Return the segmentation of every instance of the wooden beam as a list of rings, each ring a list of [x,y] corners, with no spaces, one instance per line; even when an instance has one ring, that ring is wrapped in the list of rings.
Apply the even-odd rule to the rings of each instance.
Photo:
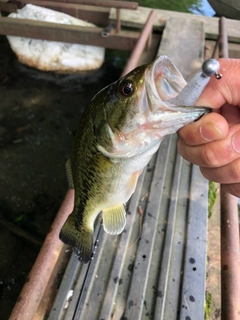
[[[193,20],[203,22],[204,26],[206,38],[216,40],[218,36],[218,24],[219,18],[213,17],[201,16],[193,14],[163,10],[157,10],[157,17],[153,26],[154,30],[163,30],[166,22],[170,18],[182,18],[186,20],[192,19]],[[121,9],[121,26],[136,27],[142,28],[149,14],[152,9],[144,7],[138,7],[138,10],[129,10]],[[226,19],[226,24],[228,35],[228,41],[240,43],[240,20]],[[109,19],[113,24],[116,20],[116,10],[111,9]]]
[[[81,44],[97,46],[113,49],[132,50],[134,47],[140,34],[139,32],[121,31],[120,33],[111,35],[107,38],[101,37],[102,28],[94,27],[85,27],[45,22],[39,21],[1,17],[0,20],[0,34],[25,37],[30,38],[43,39],[47,40]]]
[[[199,21],[191,19],[186,20],[182,18],[169,18],[167,22],[162,36],[161,43],[158,53],[158,55],[166,54],[166,51],[171,60],[178,68],[184,77],[188,76],[195,70],[201,67],[204,60],[204,25]],[[181,30],[178,34],[177,30]]]

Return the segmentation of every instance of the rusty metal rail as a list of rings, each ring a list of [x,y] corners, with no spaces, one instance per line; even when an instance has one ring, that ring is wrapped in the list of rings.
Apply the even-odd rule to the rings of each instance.
[[[129,72],[136,66],[147,43],[147,47],[151,46],[152,30],[153,24],[156,17],[157,13],[154,9],[150,13],[146,23],[143,29],[139,39],[133,51],[132,52],[127,64],[126,65],[122,73],[122,76],[126,75]]]
[[[60,252],[63,247],[63,243],[59,239],[59,233],[63,224],[68,216],[72,211],[73,207],[74,191],[70,189],[67,193],[65,198],[53,223],[51,228],[46,238],[38,256],[31,271],[25,284],[22,290],[15,306],[10,316],[9,320],[31,320],[33,319],[46,287],[53,271]]]
[[[135,10],[139,7],[137,2],[118,1],[104,0],[100,1],[94,0],[51,0],[51,2],[55,2],[56,5],[67,3],[66,4],[84,5],[91,6],[96,6],[110,8],[126,9],[131,10]],[[39,0],[34,1],[26,0],[13,0],[9,2],[12,3],[23,4],[30,3],[32,4],[38,2],[38,4],[42,3],[42,4],[47,6],[48,1],[42,0],[44,1]]]
[[[98,46],[113,49],[132,50],[134,47],[139,37],[139,32],[127,31],[122,30],[119,34],[114,34],[107,38],[101,37],[102,28],[86,27],[59,24],[47,22],[9,18],[0,18],[0,34],[40,39],[64,42]]]
[[[137,9],[138,5],[138,3],[136,2],[120,1],[108,0],[51,0],[53,1],[63,3],[72,3],[86,5],[91,6],[95,6],[113,8],[126,9],[133,10]],[[21,2],[26,3],[25,0],[22,1],[20,0]],[[39,0],[40,2],[42,1],[40,0]]]
[[[110,37],[103,37],[101,36],[103,29],[98,27],[84,27],[73,25],[68,25],[41,21],[3,17],[0,16],[0,34],[12,36],[16,36],[53,41],[57,41],[87,45],[91,45],[103,47],[111,49],[115,49],[132,50],[134,47],[139,37],[139,32],[121,30],[121,23],[120,12],[121,8],[134,10],[138,8],[138,3],[134,2],[118,1],[110,1],[106,0],[102,1],[63,0],[59,1],[51,0],[52,1],[42,0],[25,0],[19,1],[12,0],[12,2],[7,4],[11,6],[12,10],[8,9],[13,12],[16,5],[20,6],[29,3],[49,7],[56,9],[58,8],[64,11],[73,10],[76,14],[76,16],[84,10],[82,4],[88,4],[87,9],[87,17],[91,19],[92,16],[97,16],[96,7],[91,14],[90,5],[109,8],[112,7],[116,9],[117,15],[115,30],[111,33]],[[106,18],[106,24],[109,22]]]
[[[240,319],[240,258],[239,235],[238,208],[238,198],[228,193],[221,187],[221,299],[222,319],[227,320],[235,320]],[[219,57],[224,58],[228,58],[228,42],[225,18],[223,16],[219,21]]]
[[[119,1],[105,0],[95,1],[97,0],[56,0],[48,1],[42,0],[44,1],[38,0],[12,0],[11,3],[6,4],[2,4],[2,9],[11,12],[16,12],[16,5],[21,7],[25,4],[33,4],[41,6],[51,7],[65,9],[75,9],[76,11],[80,10],[84,10],[83,5],[91,6],[109,8],[116,8],[116,33],[119,33],[121,30],[121,20],[120,15],[121,17],[120,11],[121,9],[136,10],[138,7],[138,3],[136,2]],[[0,8],[1,11],[1,5]]]

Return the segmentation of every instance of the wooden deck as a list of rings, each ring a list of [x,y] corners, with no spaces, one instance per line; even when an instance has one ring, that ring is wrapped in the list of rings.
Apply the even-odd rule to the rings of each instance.
[[[105,234],[99,224],[94,237],[98,237],[95,256],[90,265],[80,265],[73,254],[67,269],[51,312],[48,319],[116,319],[185,319],[189,317],[197,320],[204,319],[205,286],[206,272],[206,248],[207,244],[206,233],[207,207],[207,182],[203,180],[197,167],[193,167],[179,156],[176,152],[176,136],[165,138],[157,155],[153,158],[147,169],[141,177],[136,191],[128,205],[127,225],[122,235],[118,237],[113,237]],[[139,235],[139,227],[142,222],[141,240],[135,242]]]
[[[199,21],[203,24],[206,38],[216,40],[218,36],[218,26],[219,18],[200,16],[187,13],[176,12],[164,10],[157,10],[157,18],[155,21],[154,26],[155,30],[161,30],[165,27],[165,23],[171,18],[178,18],[186,20],[184,21],[192,20]],[[142,7],[138,7],[138,9],[133,11],[122,9],[121,12],[121,22],[123,26],[136,27],[137,25],[140,29],[143,26],[149,13],[153,9]],[[226,23],[228,36],[230,42],[240,43],[240,36],[239,21],[235,20],[227,19]],[[116,20],[116,11],[111,8],[109,20],[115,22]]]

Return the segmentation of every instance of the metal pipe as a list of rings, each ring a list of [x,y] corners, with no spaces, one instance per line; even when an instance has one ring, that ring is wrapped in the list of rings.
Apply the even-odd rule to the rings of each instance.
[[[222,58],[228,58],[228,39],[226,27],[226,21],[225,17],[221,17],[219,20],[219,57]]]
[[[65,3],[78,4],[91,6],[95,6],[111,8],[127,9],[132,10],[136,10],[138,7],[138,3],[136,2],[121,1],[107,0],[63,0],[52,0],[52,1],[60,3]],[[22,3],[26,3],[26,1],[25,0],[21,0]]]
[[[215,44],[212,55],[212,58],[216,59],[218,55],[219,57],[219,54],[217,53],[219,46],[219,35],[218,37]]]
[[[71,9],[82,10],[84,6],[85,5],[80,4],[76,1],[66,2],[59,2],[61,1],[56,2],[55,0],[47,1],[49,0],[21,0],[22,3],[27,4],[32,4],[40,6],[49,7],[62,8]],[[106,11],[110,9],[105,9]],[[0,0],[0,4],[1,2],[1,0]],[[98,9],[99,11],[99,8]]]
[[[67,193],[63,202],[53,223],[41,249],[31,271],[12,312],[10,316],[9,320],[31,320],[33,319],[43,295],[45,289],[51,276],[52,272],[54,268],[59,255],[64,244],[59,240],[59,233],[61,228],[63,224],[66,220],[68,215],[72,212],[73,208],[74,198],[74,190],[70,189]]]
[[[235,320],[239,319],[240,311],[240,261],[239,254],[240,256],[239,239],[238,214],[237,205],[237,198],[231,195],[221,188],[221,309],[222,319],[227,320]]]
[[[151,48],[152,42],[152,31],[149,35],[146,46],[146,50],[149,50]]]
[[[119,33],[121,30],[121,26],[120,13],[120,9],[118,8],[116,8],[116,33]]]
[[[157,10],[152,10],[149,15],[146,23],[141,33],[137,43],[134,49],[131,54],[129,59],[121,75],[121,77],[125,75],[136,67],[143,51],[150,35],[151,35],[152,29],[153,24],[157,14]]]
[[[240,318],[240,258],[239,235],[238,208],[238,198],[228,193],[221,187],[221,309],[222,319],[227,320],[236,320]],[[228,43],[225,18],[223,16],[219,21],[219,56],[223,58],[228,58]]]

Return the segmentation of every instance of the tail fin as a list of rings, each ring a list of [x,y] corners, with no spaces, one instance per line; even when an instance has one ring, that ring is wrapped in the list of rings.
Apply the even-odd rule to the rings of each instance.
[[[72,214],[71,213],[62,228],[59,236],[60,240],[69,245],[72,246],[75,253],[77,257],[80,262],[87,263],[91,259],[92,253],[92,246],[93,248],[92,239],[92,232],[89,230],[85,229],[82,227],[79,228],[79,231],[76,227],[74,222],[74,218]]]

